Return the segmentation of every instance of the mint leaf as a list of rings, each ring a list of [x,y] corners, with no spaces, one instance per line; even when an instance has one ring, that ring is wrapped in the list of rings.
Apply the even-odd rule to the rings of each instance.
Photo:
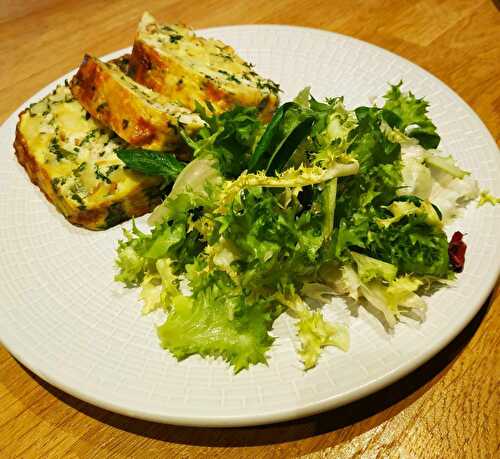
[[[140,149],[119,149],[117,153],[118,158],[125,163],[128,168],[146,175],[161,176],[169,181],[173,181],[186,165],[178,160],[173,154],[162,152]]]

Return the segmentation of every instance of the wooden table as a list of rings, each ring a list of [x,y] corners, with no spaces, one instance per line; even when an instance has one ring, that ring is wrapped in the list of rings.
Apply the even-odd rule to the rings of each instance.
[[[213,457],[291,457],[311,453],[311,457],[489,458],[500,455],[499,379],[500,323],[500,290],[497,286],[496,294],[467,327],[450,345],[422,367],[396,384],[351,405],[323,414],[289,423],[255,428],[221,429],[184,428],[139,421],[99,409],[57,390],[29,372],[0,347],[0,457],[185,457],[209,455]],[[497,2],[482,0],[407,1],[389,0],[301,0],[205,1],[195,2],[160,0],[148,2],[148,9],[162,21],[187,23],[197,28],[241,23],[285,23],[326,29],[353,36],[393,51],[419,64],[444,81],[472,106],[499,142],[500,137],[500,15]],[[84,51],[101,55],[131,44],[136,24],[144,8],[139,1],[111,1],[3,0],[0,15],[0,123],[21,103],[42,87],[79,64]]]

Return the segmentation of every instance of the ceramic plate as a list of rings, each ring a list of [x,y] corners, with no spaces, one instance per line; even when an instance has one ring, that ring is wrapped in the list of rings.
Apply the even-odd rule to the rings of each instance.
[[[351,348],[347,354],[335,348],[326,348],[316,368],[304,373],[294,348],[297,344],[292,319],[283,315],[276,323],[273,333],[277,339],[269,354],[269,366],[259,365],[235,375],[225,363],[192,357],[180,363],[160,348],[154,329],[155,317],[141,317],[137,290],[126,290],[113,281],[115,246],[122,233],[120,226],[100,233],[71,226],[31,183],[14,156],[13,143],[18,113],[28,104],[43,97],[72,72],[40,91],[7,120],[0,130],[2,165],[0,172],[0,339],[12,355],[43,379],[78,398],[115,412],[154,421],[191,426],[241,426],[283,421],[330,409],[364,396],[399,379],[435,354],[463,329],[485,301],[498,275],[500,255],[500,208],[471,204],[451,229],[467,233],[468,250],[466,267],[454,286],[440,290],[430,298],[427,319],[424,323],[399,323],[392,334],[387,334],[380,323],[362,308],[357,318],[350,315],[340,299],[327,307],[326,315],[348,323],[351,334]],[[471,171],[482,187],[500,196],[500,157],[496,144],[478,117],[452,90],[423,69],[383,49],[337,34],[311,29],[277,26],[238,26],[203,30],[202,35],[218,38],[232,45],[244,58],[256,64],[257,72],[282,84],[284,102],[308,84],[316,98],[344,95],[347,107],[369,103],[370,96],[385,94],[387,84],[401,81],[418,96],[425,96],[431,104],[430,113],[442,137],[441,149],[455,155],[461,167]],[[121,50],[104,58],[116,57],[129,50]]]

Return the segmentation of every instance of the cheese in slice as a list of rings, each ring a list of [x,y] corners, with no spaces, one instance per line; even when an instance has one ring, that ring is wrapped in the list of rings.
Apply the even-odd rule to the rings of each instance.
[[[218,40],[199,37],[189,28],[179,25],[160,25],[149,13],[145,13],[139,25],[129,63],[129,75],[138,82],[193,110],[198,103],[213,107],[216,113],[227,111],[237,106],[258,107],[263,121],[269,121],[279,102],[278,94],[279,88],[277,84],[260,76],[253,70],[253,66],[237,55],[233,48]]]
[[[149,177],[128,170],[117,156],[116,151],[121,148],[126,148],[128,144],[90,115],[73,96],[67,86],[60,85],[50,94],[21,113],[16,132],[15,149],[19,161],[26,170],[31,180],[71,223],[95,230],[108,228],[134,216],[139,216],[152,210],[161,201],[162,179],[157,177]]]

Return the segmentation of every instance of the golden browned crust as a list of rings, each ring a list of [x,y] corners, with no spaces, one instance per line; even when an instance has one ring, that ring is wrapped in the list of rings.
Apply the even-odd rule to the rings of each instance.
[[[181,139],[176,128],[177,122],[176,118],[147,103],[141,95],[134,92],[118,81],[113,77],[109,68],[90,56],[86,55],[77,73],[70,82],[70,88],[73,95],[93,117],[110,128],[130,144],[154,150],[173,150],[181,143]]]
[[[25,170],[32,183],[38,187],[46,197],[68,221],[75,225],[84,227],[91,230],[102,230],[115,225],[132,217],[138,217],[152,210],[160,201],[160,196],[150,197],[143,189],[139,188],[122,200],[100,205],[91,209],[80,209],[56,193],[53,188],[51,178],[45,169],[40,166],[35,158],[30,152],[27,142],[19,128],[19,120],[16,130],[14,145],[16,157]],[[26,110],[20,114],[20,120],[23,115]]]
[[[182,70],[176,62],[163,57],[152,47],[136,39],[133,45],[132,53],[129,59],[128,70],[129,76],[139,83],[151,89],[172,99],[178,91],[179,88],[165,84],[164,77],[169,72],[179,74]],[[194,109],[194,101],[190,98],[185,98],[178,101],[189,108]],[[179,86],[181,86],[186,83],[180,83]]]
[[[215,85],[213,80],[206,76],[184,66],[177,59],[162,55],[151,46],[136,38],[128,64],[129,76],[139,83],[165,96],[170,100],[179,102],[191,110],[195,110],[197,102],[202,104],[208,102],[214,107],[217,114],[230,110],[236,106],[259,107],[261,121],[269,122],[279,103],[278,97],[273,94],[264,94],[254,88],[245,87],[239,92]],[[172,75],[178,76],[173,84]]]

